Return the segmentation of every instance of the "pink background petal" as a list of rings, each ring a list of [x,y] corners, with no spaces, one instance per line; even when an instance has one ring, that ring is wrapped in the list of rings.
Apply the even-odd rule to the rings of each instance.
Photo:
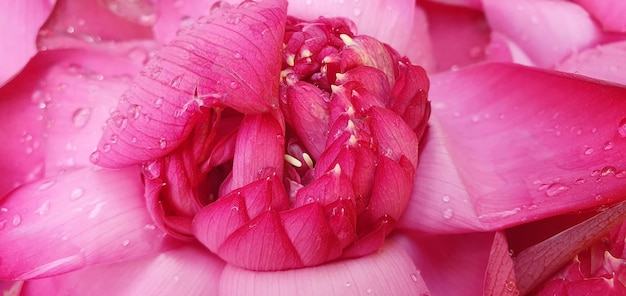
[[[622,199],[626,188],[626,113],[626,89],[577,77],[560,75],[515,65],[492,64],[431,76],[431,98],[433,106],[430,131],[418,168],[413,195],[406,213],[400,222],[400,226],[432,232],[495,229],[594,206]]]
[[[39,29],[45,22],[53,8],[54,1],[48,0],[26,0],[17,2],[9,1],[4,1],[0,2],[0,11],[4,12],[0,20],[0,65],[0,87],[19,71],[37,51],[36,44],[36,40]]]
[[[95,266],[54,277],[28,281],[23,288],[23,295],[171,295],[217,295],[220,276],[225,263],[209,253],[206,249],[194,245],[193,244],[145,258],[110,264]]]
[[[155,228],[145,208],[145,203],[142,196],[143,186],[138,169],[132,168],[117,171],[99,170],[88,168],[32,183],[15,190],[0,206],[0,240],[4,246],[0,250],[0,279],[28,279],[49,276],[75,270],[92,264],[113,262],[130,259],[160,251],[170,246],[171,242],[165,234]]]
[[[494,0],[484,0],[484,7],[485,14],[492,29],[505,35],[522,49],[540,67],[552,67],[570,54],[594,44],[600,36],[600,31],[587,12],[579,6],[573,3],[565,1],[557,1],[539,0],[535,1],[515,0],[506,1]]]
[[[230,265],[225,268],[220,283],[220,294],[225,295],[355,295],[423,295],[429,293],[418,271],[401,243],[391,240],[377,252],[364,257],[331,263],[320,266],[275,272],[257,272],[240,269]]]
[[[560,64],[555,67],[556,70],[584,75],[594,78],[601,79],[626,85],[626,41],[622,41],[597,46],[574,54]]]
[[[601,23],[603,28],[608,31],[621,32],[626,32],[626,18],[624,17],[626,14],[626,2],[618,0],[607,0],[603,1],[589,0],[573,0],[584,8],[591,14],[592,14],[599,23]]]

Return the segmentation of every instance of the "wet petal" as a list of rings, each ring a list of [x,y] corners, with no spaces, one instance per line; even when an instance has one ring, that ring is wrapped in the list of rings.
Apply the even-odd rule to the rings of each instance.
[[[0,238],[4,246],[0,252],[0,279],[29,279],[50,276],[82,268],[93,264],[115,262],[139,257],[160,251],[172,245],[160,230],[156,230],[145,208],[145,204],[142,197],[143,187],[138,170],[133,168],[121,171],[94,171],[90,169],[78,170],[58,177],[41,180],[19,188],[11,193],[1,205],[0,212]]]
[[[205,250],[194,245],[193,244],[145,258],[110,264],[95,266],[54,277],[28,281],[23,288],[24,295],[42,295],[46,294],[65,295],[198,295],[217,295],[220,276],[225,263]]]
[[[600,45],[574,54],[554,68],[558,70],[588,76],[594,78],[601,79],[626,85],[626,54],[626,41]]]
[[[387,43],[400,52],[401,55],[406,55],[411,40],[405,36],[410,35],[414,21],[414,8],[415,2],[411,0],[356,1],[340,1],[340,2],[328,0],[324,1],[298,0],[289,2],[289,14],[302,19],[314,20],[321,16],[328,17],[343,17],[352,20],[355,24],[359,34],[368,35]]]
[[[0,11],[3,11],[5,15],[0,20],[0,44],[2,44],[2,53],[0,56],[0,61],[3,66],[0,71],[0,86],[6,82],[20,70],[37,51],[36,44],[36,40],[39,29],[47,19],[54,6],[54,1],[42,0],[28,0],[14,3],[9,1],[0,3]]]
[[[423,67],[426,71],[431,72],[436,70],[436,64],[435,55],[429,31],[429,22],[425,12],[421,7],[417,6],[415,8],[415,12],[413,28],[413,33],[409,37],[410,41],[406,51],[406,55],[413,64]]]
[[[494,229],[598,205],[621,198],[626,187],[623,180],[626,176],[626,116],[623,112],[626,108],[626,89],[613,85],[512,65],[493,64],[476,67],[462,71],[431,76],[431,97],[433,104],[433,115],[427,141],[420,160],[412,198],[401,225],[428,231],[458,231],[472,229]]]
[[[510,256],[506,235],[502,232],[496,232],[494,238],[490,253],[485,276],[484,295],[519,295],[515,282],[515,274],[513,261]]]
[[[461,6],[471,8],[477,9],[481,9],[482,8],[482,4],[481,0],[431,0],[429,1],[436,2],[451,5]]]
[[[490,25],[493,30],[504,34],[522,48],[539,67],[552,67],[570,54],[593,44],[599,39],[600,32],[591,18],[585,10],[576,4],[565,1],[531,1],[517,0],[504,2],[500,1],[489,0],[484,2],[484,10]]]
[[[92,47],[104,42],[117,42],[131,40],[150,39],[152,35],[149,27],[137,23],[115,14],[111,9],[117,7],[109,1],[82,1],[58,0],[50,16],[39,33],[37,44],[40,49],[47,49],[75,47]],[[133,3],[143,3],[138,1]],[[152,14],[148,10],[147,14]]]
[[[108,126],[98,149],[103,150],[111,134],[119,134],[120,144],[113,147],[110,152],[102,156],[97,164],[110,167],[118,167],[157,158],[170,152],[182,142],[191,129],[189,123],[194,121],[195,116],[200,116],[205,107],[230,107],[242,113],[255,113],[267,111],[277,107],[278,87],[280,67],[280,53],[284,29],[286,2],[278,1],[247,2],[237,8],[222,9],[216,16],[200,21],[180,34],[170,43],[162,48],[134,81],[134,85],[123,95],[115,114],[128,121],[126,126]],[[164,104],[155,104],[161,97]]]
[[[220,283],[220,293],[224,295],[359,295],[379,294],[400,295],[423,295],[428,294],[428,290],[403,246],[397,242],[389,241],[379,252],[360,258],[329,263],[321,266],[274,272],[257,272],[245,270],[229,265],[224,270]]]

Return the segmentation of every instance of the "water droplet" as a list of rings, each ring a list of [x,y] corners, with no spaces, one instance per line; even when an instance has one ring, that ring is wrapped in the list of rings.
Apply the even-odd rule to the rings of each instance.
[[[144,65],[148,62],[149,54],[144,48],[140,47],[135,47],[128,52],[127,56],[133,61],[139,64]]]
[[[100,158],[100,151],[97,151],[93,152],[90,156],[90,160],[93,164],[97,164],[99,162]]]
[[[239,88],[239,83],[234,81],[231,81],[229,85],[231,89],[235,89]]]
[[[417,282],[419,279],[417,274],[413,273],[410,275],[412,281],[415,282]]]
[[[155,109],[156,107],[157,109],[161,107],[162,106],[164,102],[164,98],[163,97],[159,97],[154,100]]]
[[[117,143],[119,138],[117,134],[111,134],[110,139],[111,143],[115,144],[116,143]]]
[[[449,219],[452,218],[453,214],[454,214],[452,209],[451,208],[447,208],[446,209],[445,208],[443,212],[443,216],[445,219]]]
[[[50,201],[48,200],[49,201],[45,201],[38,209],[34,211],[34,213],[40,215],[44,215],[49,211],[50,207]]]
[[[1,220],[0,223],[0,230],[4,229],[6,224],[8,221],[9,220],[4,219],[6,220]]]
[[[367,288],[366,291],[366,293],[371,294],[372,293],[372,289],[371,288]]]
[[[173,277],[174,282],[178,282],[180,280],[180,276],[176,275]]]
[[[237,59],[242,59],[242,57],[241,53],[237,52],[234,54],[234,58]]]
[[[123,115],[116,111],[111,116],[107,122],[109,126],[123,130],[127,127],[127,122],[128,122],[127,118]]]
[[[601,171],[601,175],[603,176],[612,175],[616,173],[616,168],[612,166],[605,166]]]
[[[77,128],[81,128],[85,126],[88,122],[90,118],[92,112],[90,108],[79,108],[73,113],[72,117],[72,121],[75,127]]]
[[[56,181],[52,181],[54,180],[45,182],[38,187],[39,191],[43,191],[47,190],[52,187],[52,186],[56,184]]]
[[[238,13],[233,13],[229,15],[227,19],[227,23],[237,25],[235,24],[239,24],[244,17],[242,14]],[[242,4],[244,4],[243,2]]]
[[[357,17],[361,15],[361,9],[357,8],[356,7],[353,11],[354,15],[355,16]]]
[[[133,143],[136,143],[137,142],[137,138],[133,136],[131,139],[132,144]]]
[[[446,195],[444,195],[442,199],[443,201],[447,203],[450,202],[451,199],[450,196]]]
[[[22,217],[18,214],[17,214],[13,216],[12,220],[12,224],[13,226],[17,226],[20,225],[21,221],[22,221]]]
[[[82,187],[78,187],[74,189],[73,189],[70,194],[70,199],[74,201],[79,199],[83,196],[84,192],[84,190]]]
[[[239,208],[239,207],[235,205],[236,206],[232,206],[231,209],[232,212],[238,212]]]
[[[175,89],[177,89],[179,88],[181,83],[183,79],[183,74],[176,76],[170,81],[170,86]]]
[[[141,109],[143,108],[139,105],[135,104],[131,104],[127,109],[128,117],[135,120],[139,118],[141,114]]]
[[[554,184],[549,185],[547,189],[546,190],[546,195],[550,197],[553,197],[561,194],[564,192],[568,191],[570,188],[570,187],[558,183],[554,183]]]
[[[148,230],[155,230],[156,228],[157,227],[153,224],[146,224],[144,228]]]
[[[127,246],[131,243],[130,242],[129,240],[123,240],[121,244],[123,244],[121,245],[125,247]]]
[[[110,152],[112,148],[111,144],[107,143],[105,143],[102,147],[102,151],[106,153],[106,152]]]
[[[594,151],[594,149],[590,147],[586,147],[588,148],[585,148],[584,153],[586,155],[591,155]]]
[[[515,282],[513,281],[507,281],[505,284],[505,289],[508,291],[514,291],[516,288]]]
[[[615,176],[617,178],[626,178],[626,170],[622,170],[622,171],[616,173]]]
[[[160,137],[162,138],[159,138],[158,143],[160,149],[165,149],[167,146],[167,141],[164,137]]]
[[[605,151],[607,151],[612,149],[616,146],[615,145],[613,142],[609,141],[610,142],[605,143],[604,148]]]
[[[580,178],[576,180],[575,181],[574,183],[578,185],[584,184],[586,181],[584,180],[586,179]]]
[[[90,212],[88,216],[89,219],[93,219],[93,218],[97,217],[103,207],[106,203],[107,202],[98,202]]]
[[[626,118],[623,118],[618,124],[618,129],[617,129],[620,136],[626,138]]]
[[[144,163],[142,166],[142,171],[144,175],[147,179],[153,180],[159,177],[161,173],[161,162],[157,160],[155,160],[149,163]]]

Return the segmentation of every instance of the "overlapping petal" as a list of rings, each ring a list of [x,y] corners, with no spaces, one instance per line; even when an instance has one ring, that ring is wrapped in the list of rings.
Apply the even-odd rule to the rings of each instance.
[[[412,200],[400,225],[431,232],[475,230],[500,228],[532,220],[595,206],[623,198],[626,163],[626,115],[623,111],[626,107],[626,88],[578,77],[540,71],[520,66],[495,64],[475,67],[467,70],[436,75],[432,77],[431,98],[433,102],[433,120],[418,170]]]
[[[587,10],[590,14],[594,16],[596,20],[602,24],[604,30],[616,32],[626,32],[626,19],[623,17],[626,13],[626,3],[622,1],[604,1],[582,0],[573,0]]]
[[[594,78],[601,79],[626,85],[626,54],[626,41],[620,41],[601,45],[575,53],[554,68],[557,70],[584,75]]]
[[[286,5],[285,1],[273,1],[261,2],[247,1],[238,7],[220,9],[214,16],[197,21],[194,26],[181,33],[170,43],[162,48],[135,80],[133,86],[124,94],[112,119],[119,119],[119,125],[109,125],[99,146],[100,152],[104,152],[106,144],[111,146],[109,153],[100,153],[99,166],[119,167],[160,157],[175,149],[191,130],[189,123],[193,122],[195,116],[200,116],[204,107],[229,107],[244,113],[264,112],[277,107],[278,83],[280,68],[280,52],[285,21]],[[108,140],[113,135],[119,135],[119,142],[115,145]]]
[[[220,275],[224,267],[224,262],[194,244],[179,248],[143,258],[105,265],[94,266],[67,274],[41,279],[28,281],[23,287],[23,295],[40,295],[44,294],[69,295],[217,295],[220,281]]]
[[[145,208],[142,196],[143,187],[137,167],[117,171],[97,170],[87,168],[25,185],[14,191],[4,200],[0,209],[0,239],[3,243],[3,247],[0,251],[0,278],[14,280],[38,278],[55,275],[79,269],[93,264],[123,261],[162,251],[173,245],[170,240],[162,231],[156,229]]]

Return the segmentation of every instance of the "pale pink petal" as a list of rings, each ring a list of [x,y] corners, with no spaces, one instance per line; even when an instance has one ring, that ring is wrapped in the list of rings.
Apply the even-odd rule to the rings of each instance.
[[[223,9],[215,16],[197,23],[160,50],[135,79],[131,88],[124,94],[111,118],[120,124],[108,125],[99,145],[100,158],[97,164],[114,168],[157,158],[172,151],[186,138],[197,115],[201,117],[206,107],[230,107],[242,113],[255,113],[267,111],[277,107],[280,63],[286,6],[285,2],[276,0],[263,2],[247,2],[237,8]],[[111,144],[110,137],[115,134],[119,135],[119,141],[116,146]],[[111,145],[109,152],[104,154],[107,145]]]
[[[488,64],[457,72],[444,73],[431,76],[431,97],[433,109],[427,141],[420,157],[413,194],[406,213],[400,222],[401,226],[432,232],[451,232],[471,230],[490,230],[595,206],[622,198],[626,188],[626,113],[626,89],[592,80],[513,65]]]
[[[0,281],[0,293],[1,291],[3,296],[17,296],[22,295],[21,291],[24,283],[23,281]]]
[[[161,44],[166,44],[172,41],[175,37],[178,31],[182,29],[187,28],[199,18],[210,16],[211,12],[223,5],[233,5],[241,2],[241,0],[229,0],[225,1],[211,0],[188,0],[184,1],[174,0],[162,0],[155,3],[155,12],[157,17],[153,29],[156,38]]]
[[[0,19],[0,65],[0,86],[6,82],[20,70],[37,51],[36,44],[37,33],[53,9],[54,1],[46,0],[27,0],[18,2],[6,1],[0,2],[0,9],[3,15]]]
[[[618,42],[601,45],[575,53],[560,64],[554,68],[560,71],[574,73],[618,83],[626,84],[626,41]]]
[[[570,54],[594,44],[600,36],[600,31],[586,11],[579,6],[571,2],[542,0],[533,1],[517,0],[506,1],[492,0],[484,0],[484,10],[492,30],[502,33],[516,44],[540,67],[552,67]]]
[[[413,33],[409,37],[409,44],[405,54],[413,64],[423,67],[426,71],[431,72],[436,69],[436,62],[431,39],[429,32],[429,23],[426,14],[422,8],[416,5],[415,10],[413,29]]]
[[[321,16],[328,17],[342,17],[350,19],[355,23],[358,34],[368,35],[390,45],[402,55],[406,55],[411,41],[406,35],[411,35],[414,22],[415,5],[415,1],[411,0],[355,1],[315,0],[297,0],[293,1],[289,1],[288,14],[306,20],[314,20]]]
[[[626,32],[626,18],[624,17],[626,14],[626,2],[617,0],[610,1],[610,0],[601,1],[589,0],[573,0],[576,2],[593,15],[598,22],[602,24],[603,29],[607,31],[622,32]]]
[[[130,168],[125,170],[111,171],[103,170],[95,171],[92,168],[74,171],[57,177],[45,179],[23,186],[11,193],[0,205],[0,240],[4,246],[0,249],[1,262],[0,269],[0,278],[13,280],[39,278],[67,272],[95,264],[121,261],[139,257],[163,250],[171,245],[170,239],[162,232],[156,229],[146,211],[143,196],[143,186],[138,168]]]
[[[436,67],[436,71],[445,71],[473,64],[485,60],[485,47],[489,41],[490,29],[483,14],[476,10],[463,7],[445,5],[428,1],[424,1],[419,3],[426,13],[428,21],[433,54],[437,63]]]
[[[112,264],[95,266],[54,277],[27,281],[23,288],[23,295],[132,295],[217,295],[220,276],[225,263],[204,249],[194,245],[190,245],[148,257]]]
[[[364,257],[334,262],[314,267],[305,268],[275,272],[258,272],[241,269],[228,264],[224,270],[220,283],[220,295],[227,295],[352,295],[428,295],[428,291],[419,273],[402,244],[391,239],[377,252]]]
[[[432,295],[451,295],[478,296],[483,295],[483,284],[491,247],[494,239],[493,233],[471,233],[469,234],[420,236],[412,236],[404,234],[396,235],[409,252],[420,274]]]
[[[112,6],[108,5],[107,1],[98,1],[94,0],[84,1],[58,0],[50,17],[42,27],[37,42],[39,49],[44,50],[48,50],[56,48],[79,47],[90,47],[106,42],[117,42],[129,40],[148,39],[152,39],[152,33],[149,27],[132,21],[116,14],[111,10]],[[147,14],[152,14],[148,9]]]
[[[498,32],[492,32],[491,36],[491,40],[489,44],[485,49],[487,61],[492,62],[511,63],[515,63],[530,66],[535,66],[534,63],[518,45],[503,34]]]

